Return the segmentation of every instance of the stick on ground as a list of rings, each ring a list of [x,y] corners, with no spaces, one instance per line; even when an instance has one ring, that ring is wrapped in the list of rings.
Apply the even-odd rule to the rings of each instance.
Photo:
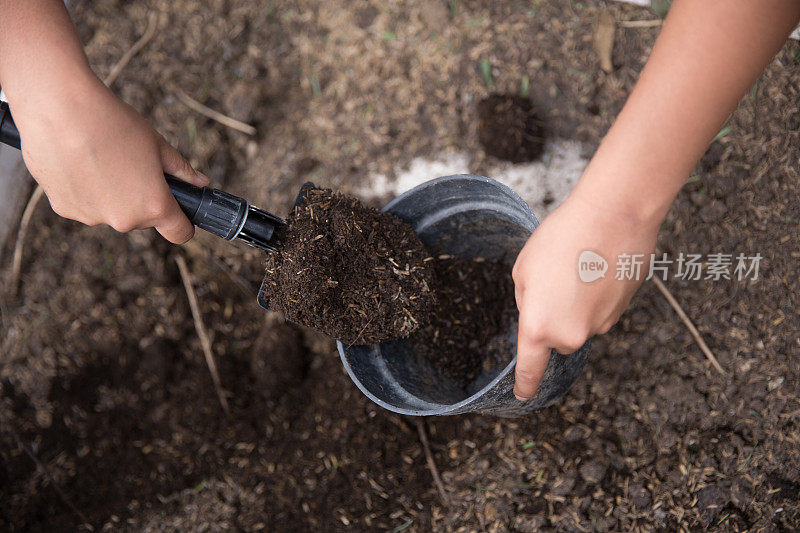
[[[37,467],[48,479],[51,485],[62,501],[81,521],[83,525],[88,526],[92,531],[93,529],[87,517],[75,505],[67,496],[52,475],[47,467],[42,463],[31,449],[23,443],[21,438],[13,428],[9,427],[10,432],[16,442],[17,446],[23,450],[26,455],[30,458]]]
[[[206,362],[210,372],[215,389],[221,405],[226,414],[230,415],[228,403],[221,386],[220,378],[214,357],[210,340],[202,318],[197,297],[191,281],[191,276],[183,255],[177,254],[175,258],[189,302],[194,321],[195,327],[199,337]]]
[[[433,457],[429,444],[423,419],[419,417],[415,417],[415,423],[417,427],[421,443],[422,443],[426,458],[427,465],[430,471],[442,502],[445,506],[449,506],[449,500],[446,493],[436,464]]]
[[[649,19],[647,20],[641,20],[621,21],[617,24],[623,28],[648,28],[661,26],[663,22],[661,19]]]
[[[110,87],[130,61],[150,40],[154,36],[157,25],[157,13],[151,12],[148,20],[148,24],[144,33],[121,58],[117,62],[103,81],[105,85]]]
[[[257,132],[256,128],[250,125],[232,118],[210,108],[193,99],[179,88],[176,93],[181,102],[191,109],[228,127],[252,136]]]
[[[197,242],[197,239],[193,239],[184,244],[182,248],[193,257],[197,257],[204,261],[210,261],[215,269],[226,274],[242,291],[246,296],[251,297],[258,291],[258,286],[254,286],[243,276],[239,273],[233,270],[229,265],[218,258],[209,250]]]
[[[22,256],[25,240],[31,219],[37,205],[43,194],[43,188],[37,184],[23,212],[17,234],[13,256],[9,290],[10,297],[14,299],[18,290],[21,273]]]
[[[609,73],[614,70],[612,58],[615,39],[615,21],[613,16],[610,11],[606,9],[600,12],[595,23],[593,35],[593,46],[601,67],[604,72]]]
[[[689,318],[675,298],[659,278],[654,276],[652,279],[660,291],[664,296],[681,319],[698,345],[712,365],[720,374],[725,375],[724,370],[713,353],[709,348],[693,323]]]

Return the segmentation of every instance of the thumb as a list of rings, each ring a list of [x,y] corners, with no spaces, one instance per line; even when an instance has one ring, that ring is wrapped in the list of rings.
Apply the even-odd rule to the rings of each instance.
[[[194,226],[181,209],[175,197],[171,194],[166,182],[163,183],[164,207],[161,211],[163,213],[153,224],[154,228],[166,239],[175,244],[183,244],[190,240],[194,234]]]
[[[162,137],[159,139],[159,149],[160,157],[164,173],[172,176],[197,186],[204,187],[209,185],[210,181],[208,177],[201,173],[193,169],[189,162],[174,148]]]
[[[514,396],[521,401],[527,401],[535,396],[540,383],[550,358],[550,348],[543,344],[533,342],[521,331],[518,338],[517,359],[515,370],[515,377]]]

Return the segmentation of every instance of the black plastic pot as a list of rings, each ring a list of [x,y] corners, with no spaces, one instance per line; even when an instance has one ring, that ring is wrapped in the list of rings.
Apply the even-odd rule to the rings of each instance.
[[[580,374],[590,350],[588,341],[579,351],[567,356],[553,352],[536,397],[526,402],[519,402],[512,394],[516,354],[509,354],[509,363],[482,374],[465,391],[438,373],[429,361],[415,353],[404,339],[372,346],[345,346],[342,342],[337,343],[342,362],[349,376],[362,392],[379,405],[391,411],[416,416],[447,415],[477,412],[507,417],[521,416],[553,403],[565,394]],[[538,225],[538,221],[526,203],[508,187],[488,178],[474,175],[454,175],[431,180],[401,195],[383,208],[412,225],[432,254],[446,253],[464,257],[480,257],[508,264],[510,269],[519,251]],[[509,322],[507,333],[509,340],[516,347],[517,324]]]

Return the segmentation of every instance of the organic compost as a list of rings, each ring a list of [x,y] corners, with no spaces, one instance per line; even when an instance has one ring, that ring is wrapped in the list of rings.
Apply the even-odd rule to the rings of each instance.
[[[510,358],[513,354],[513,348],[504,337],[510,324],[515,318],[516,310],[510,266],[481,259],[465,259],[441,254],[432,261],[437,280],[436,291],[438,305],[430,323],[420,328],[411,338],[414,348],[431,361],[440,372],[462,387],[467,387],[476,379],[483,369]]]
[[[348,344],[368,344],[406,337],[422,324],[428,323],[434,306],[433,269],[427,260],[428,253],[411,227],[396,217],[366,206],[356,199],[324,189],[309,187],[304,189],[304,196],[288,217],[283,245],[268,258],[265,286],[270,307],[281,312],[291,321],[317,329]]]
[[[516,163],[532,161],[541,155],[544,147],[544,132],[543,123],[537,115],[530,99],[518,95],[492,94],[479,102],[477,107],[478,115],[478,138],[485,151],[491,156]]]

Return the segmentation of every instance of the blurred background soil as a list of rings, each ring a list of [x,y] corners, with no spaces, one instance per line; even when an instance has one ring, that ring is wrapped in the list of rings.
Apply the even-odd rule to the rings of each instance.
[[[43,201],[35,212],[26,244],[20,297],[0,300],[0,530],[181,530],[531,531],[712,530],[794,531],[800,528],[800,322],[797,312],[800,289],[800,44],[790,40],[739,106],[676,200],[660,233],[660,252],[762,254],[758,281],[666,281],[727,371],[718,375],[652,282],[645,283],[618,325],[597,341],[584,374],[563,401],[526,419],[507,420],[477,415],[430,419],[425,424],[451,505],[441,504],[412,420],[384,411],[364,398],[343,372],[332,340],[258,309],[255,296],[264,262],[259,252],[201,235],[181,250],[150,232],[120,234],[59,219]],[[392,176],[414,159],[467,151],[470,171],[481,174],[492,162],[477,141],[475,107],[491,92],[519,93],[527,76],[530,96],[551,138],[577,140],[590,156],[630,92],[659,28],[617,28],[612,73],[604,73],[592,48],[592,30],[599,11],[607,7],[617,21],[653,19],[651,11],[625,5],[546,1],[349,1],[167,0],[84,2],[73,2],[73,16],[95,71],[103,77],[145,30],[150,12],[157,13],[157,34],[124,70],[113,87],[219,186],[283,216],[303,181],[347,191],[367,189],[374,174]],[[232,411],[227,417],[218,403],[174,259],[186,255]],[[175,95],[180,91],[258,129],[252,138],[190,111]]]

